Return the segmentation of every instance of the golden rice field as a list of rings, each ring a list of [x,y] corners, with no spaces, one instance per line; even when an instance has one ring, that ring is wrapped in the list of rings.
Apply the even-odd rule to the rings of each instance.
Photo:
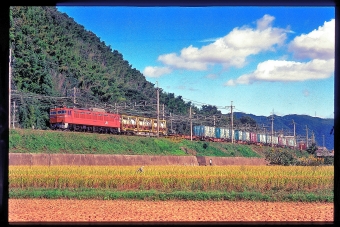
[[[122,191],[129,190],[145,190],[174,191],[253,191],[264,192],[268,190],[316,192],[320,190],[332,190],[334,181],[334,166],[220,166],[145,166],[142,174],[136,171],[141,166],[9,166],[9,188],[50,188],[54,189],[75,188],[95,188],[110,189]]]

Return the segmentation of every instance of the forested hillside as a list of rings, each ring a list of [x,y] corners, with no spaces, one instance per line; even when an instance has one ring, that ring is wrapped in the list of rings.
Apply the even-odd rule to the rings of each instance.
[[[136,112],[148,115],[155,115],[156,91],[155,85],[147,81],[141,73],[130,65],[128,61],[123,59],[123,55],[118,50],[114,50],[103,42],[93,33],[85,30],[83,26],[78,24],[71,18],[65,14],[60,12],[54,7],[20,7],[11,7],[10,30],[10,40],[12,68],[12,99],[16,100],[17,112],[17,124],[24,128],[33,126],[44,129],[48,126],[48,109],[52,106],[58,105],[77,106],[82,108],[94,106],[117,112]],[[176,97],[171,93],[166,93],[160,90],[159,94],[160,104],[165,106],[165,114],[187,114],[191,104],[183,101],[181,97]]]
[[[225,126],[230,125],[231,121],[230,114],[223,114],[215,106],[205,105],[199,108],[172,93],[167,93],[146,80],[143,74],[129,64],[128,59],[124,59],[123,54],[103,42],[92,32],[87,30],[67,15],[58,11],[56,7],[33,6],[12,6],[10,10],[10,41],[11,55],[10,59],[11,73],[11,108],[10,112],[13,124],[16,128],[28,128],[47,129],[49,125],[49,108],[60,105],[75,106],[80,108],[99,107],[111,112],[156,117],[157,113],[157,89],[159,89],[159,109],[160,117],[168,120],[168,127],[177,133],[186,134],[190,133],[190,122],[194,125]],[[327,147],[332,150],[334,142],[333,136],[325,133],[334,122],[333,118],[322,121],[313,121],[303,117],[295,119],[297,124],[306,125],[317,134],[316,139],[319,145],[323,144],[322,137],[324,134]],[[236,128],[261,129],[264,124],[271,125],[267,120],[262,122],[259,116],[240,114],[234,116],[233,121]],[[292,129],[291,119],[280,121],[281,117],[277,117],[273,130]],[[305,131],[298,129],[297,134],[305,135]],[[192,119],[190,119],[190,106],[192,113]]]

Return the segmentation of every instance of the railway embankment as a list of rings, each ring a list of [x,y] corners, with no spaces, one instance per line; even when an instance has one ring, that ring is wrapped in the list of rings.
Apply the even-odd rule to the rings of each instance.
[[[84,154],[89,155],[93,154],[98,155],[126,155],[185,156],[203,156],[226,157],[263,157],[261,152],[253,150],[251,146],[224,142],[193,141],[171,137],[158,137],[129,136],[105,134],[73,132],[44,130],[12,129],[9,136],[9,153],[57,154]]]
[[[153,137],[129,136],[103,134],[42,130],[18,129],[11,129],[9,139],[9,164],[12,165],[188,165],[210,165],[210,160],[212,160],[212,165],[267,165],[264,154],[270,147],[263,147],[220,142],[193,141],[169,137],[167,138],[163,137],[157,138]]]

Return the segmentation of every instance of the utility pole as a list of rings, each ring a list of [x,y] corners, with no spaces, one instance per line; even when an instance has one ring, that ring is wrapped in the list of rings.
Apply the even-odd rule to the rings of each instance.
[[[323,134],[323,150],[325,146],[325,139]]]
[[[170,113],[170,118],[171,130],[171,134],[173,131],[172,124],[172,120],[171,111]]]
[[[306,124],[306,146],[308,149],[308,128]]]
[[[9,129],[11,125],[11,49],[10,47],[9,54],[9,99],[8,103],[9,107],[8,106],[9,114],[8,116],[9,120]]]
[[[293,135],[295,140],[296,138],[296,124],[295,126],[296,122],[295,124],[294,120],[292,120],[293,126]]]
[[[157,137],[159,137],[159,94],[158,81],[156,81],[157,85],[157,89],[156,87],[157,93]]]
[[[165,112],[164,108],[164,104],[162,104],[163,110],[162,120],[164,120],[164,110]]]
[[[274,117],[274,109],[271,116],[271,145],[273,148],[273,138],[274,124],[273,125]]]
[[[190,112],[189,116],[190,120],[190,138],[192,142],[192,109],[190,105]]]
[[[13,102],[13,115],[12,124],[12,128],[15,129],[15,118],[16,104],[14,100]]]
[[[215,114],[213,117],[213,122],[215,128]]]
[[[231,113],[231,142],[234,143],[234,137],[233,122],[233,107],[236,107],[232,105],[233,103],[233,101],[231,101],[231,106],[226,106],[229,107],[230,107]]]
[[[296,122],[295,124],[294,120],[292,120],[293,128],[293,134],[295,143],[294,144],[294,149],[296,146]]]
[[[312,142],[311,140],[312,144],[315,143],[315,138],[313,130],[312,133]]]

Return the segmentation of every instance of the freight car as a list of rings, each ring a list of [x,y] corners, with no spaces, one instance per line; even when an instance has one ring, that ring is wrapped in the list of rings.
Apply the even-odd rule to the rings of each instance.
[[[160,135],[167,135],[167,129],[166,120],[159,120],[159,127],[158,124],[157,119],[134,116],[123,115],[112,113],[107,113],[104,109],[94,108],[84,109],[62,107],[58,108],[50,108],[50,128],[53,130],[65,130],[87,132],[107,133],[114,134],[141,135],[156,136],[158,131]]]
[[[193,127],[193,138],[206,141],[223,142],[229,142],[233,139],[235,143],[244,144],[250,144],[271,146],[272,145],[276,147],[285,147],[296,148],[296,139],[292,136],[288,136],[280,135],[276,136],[263,133],[251,132],[243,130],[232,130],[227,128],[221,127],[215,127],[198,125]]]
[[[134,135],[142,135],[153,136],[157,135],[157,131],[158,131],[160,135],[167,135],[167,133],[166,120],[159,120],[159,129],[157,125],[158,124],[157,119],[143,117],[135,116],[121,115],[121,126],[120,128],[121,134]]]

